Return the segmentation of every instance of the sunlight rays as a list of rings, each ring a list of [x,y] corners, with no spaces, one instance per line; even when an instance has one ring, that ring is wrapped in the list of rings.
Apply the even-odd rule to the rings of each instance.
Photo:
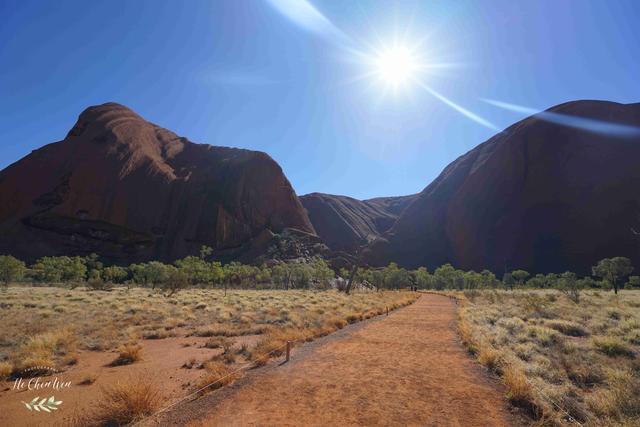
[[[444,72],[456,68],[464,67],[465,63],[436,60],[437,55],[426,47],[438,46],[442,52],[442,40],[436,43],[433,29],[417,39],[412,38],[415,11],[408,16],[405,23],[401,26],[397,9],[391,18],[394,22],[394,29],[389,37],[384,38],[359,2],[355,4],[373,39],[373,43],[349,36],[340,29],[308,0],[266,0],[272,7],[294,24],[308,31],[321,36],[330,41],[345,54],[342,61],[362,66],[365,70],[342,83],[351,84],[364,81],[370,81],[373,90],[378,93],[380,102],[390,94],[397,97],[403,92],[409,92],[409,87],[414,86],[423,90],[434,98],[476,124],[498,132],[502,130],[489,121],[452,100],[425,82],[437,75],[450,76]],[[540,118],[547,121],[594,132],[620,136],[640,135],[640,129],[620,124],[610,123],[551,112],[540,112],[530,108],[488,99],[482,99],[487,103],[507,110],[529,114],[536,114]]]
[[[545,121],[565,126],[579,129],[599,134],[617,137],[635,137],[640,136],[640,128],[633,126],[617,123],[610,122],[549,111],[540,111],[532,108],[490,99],[481,99],[485,102],[491,105],[514,112],[523,113]]]
[[[397,9],[392,19],[395,25],[392,36],[385,39],[367,14],[360,2],[354,2],[373,37],[373,44],[347,35],[334,24],[307,0],[267,0],[276,10],[298,26],[328,39],[349,56],[342,59],[346,62],[363,66],[366,70],[343,83],[350,84],[368,80],[372,81],[372,89],[378,92],[381,101],[390,93],[397,97],[401,92],[407,92],[410,85],[414,85],[427,92],[433,97],[475,123],[497,132],[501,131],[497,126],[477,114],[463,107],[424,82],[444,71],[465,66],[459,62],[443,62],[435,60],[436,54],[427,51],[427,46],[439,46],[442,50],[442,39],[437,44],[433,39],[434,29],[412,42],[411,36],[416,12],[411,13],[401,27]],[[542,120],[591,132],[619,137],[640,136],[640,128],[623,124],[597,120],[548,111],[539,111],[532,108],[490,99],[481,99],[485,102],[496,107],[515,112],[533,115]]]
[[[437,92],[422,82],[416,79],[416,83],[423,89],[439,100],[460,113],[471,120],[479,124],[495,131],[500,132],[501,130],[493,124],[485,119],[470,111],[452,101],[443,95]]]
[[[307,0],[267,0],[272,6],[276,10],[295,24],[307,30],[331,39],[339,43],[346,43],[350,42],[350,38],[319,11]]]

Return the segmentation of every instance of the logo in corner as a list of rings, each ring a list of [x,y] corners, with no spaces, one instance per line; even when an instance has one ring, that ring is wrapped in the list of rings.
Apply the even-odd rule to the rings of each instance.
[[[71,387],[71,382],[60,379],[56,376],[53,378],[44,378],[40,375],[50,375],[59,373],[59,371],[53,367],[47,366],[37,366],[23,370],[20,376],[16,377],[13,387],[14,390],[41,390],[50,389],[59,391]],[[38,395],[29,402],[21,401],[21,402],[27,410],[34,412],[42,412],[49,413],[58,410],[63,401],[57,400],[52,394],[51,396],[42,398]]]
[[[38,412],[42,411],[45,412],[49,412],[57,410],[59,405],[63,403],[62,401],[56,401],[54,395],[48,398],[44,398],[40,400],[40,396],[34,398],[31,402],[22,402],[29,411],[34,411]]]

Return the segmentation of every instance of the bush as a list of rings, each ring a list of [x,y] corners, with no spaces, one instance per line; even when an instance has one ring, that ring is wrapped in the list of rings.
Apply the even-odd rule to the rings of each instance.
[[[101,398],[96,400],[96,410],[73,423],[79,425],[114,426],[123,426],[133,424],[154,413],[161,401],[161,395],[158,387],[147,378],[141,377],[116,384],[112,386],[103,388]]]
[[[78,383],[80,385],[90,385],[94,383],[97,379],[97,375],[94,373],[88,373],[87,375],[86,373]]]
[[[90,290],[99,291],[108,291],[112,290],[112,284],[108,282],[106,282],[99,277],[97,278],[93,278],[87,281],[87,286]]]
[[[233,383],[237,379],[241,376],[241,372],[236,372],[226,364],[218,361],[209,361],[204,364],[204,368],[206,372],[205,376],[197,383],[196,390],[200,390],[199,394],[204,394],[209,391],[215,390],[217,389]]]
[[[21,279],[26,271],[25,264],[21,261],[11,256],[1,255],[0,258],[0,282],[6,287],[10,282]]]
[[[608,337],[598,337],[593,339],[593,344],[596,349],[610,357],[621,356],[630,357],[634,357],[633,351],[622,341],[619,338],[607,336]]]
[[[611,417],[618,420],[622,420],[625,418],[634,418],[637,420],[640,415],[640,382],[631,370],[610,369],[607,373],[607,388],[599,390],[588,398],[588,405],[601,417]],[[636,425],[634,422],[627,425]]]
[[[59,257],[45,257],[41,258],[31,267],[31,271],[35,280],[42,282],[56,283],[57,282],[77,282],[84,281],[86,275],[87,269],[83,259],[79,257],[72,257],[63,256]]]
[[[6,362],[0,362],[0,381],[6,380],[7,379],[11,376],[12,372],[12,365]]]
[[[250,359],[257,365],[264,365],[268,359],[272,357],[277,357],[283,355],[287,341],[300,341],[305,340],[311,335],[311,331],[304,329],[288,328],[290,329],[276,329],[268,332],[262,340],[258,342],[258,343],[251,352]]]
[[[552,320],[554,321],[547,322],[546,325],[548,327],[569,336],[579,337],[588,335],[588,332],[581,326],[576,323],[568,321],[558,320]]]
[[[519,368],[512,364],[509,364],[504,367],[503,374],[503,381],[507,390],[507,397],[511,403],[526,410],[533,418],[539,418],[541,414],[541,409],[535,402],[535,400],[532,387],[527,380],[524,372]]]
[[[75,334],[71,330],[66,329],[56,332],[49,332],[29,337],[19,350],[19,363],[15,367],[15,371],[19,372],[36,367],[48,367],[55,368],[64,359],[73,356],[77,346]],[[40,373],[35,371],[29,371],[34,375]]]
[[[486,342],[482,342],[478,347],[477,356],[479,362],[490,370],[495,372],[499,372],[500,358],[500,353],[492,346]]]
[[[135,344],[130,343],[120,346],[117,350],[119,354],[117,358],[109,365],[113,366],[119,366],[124,365],[131,364],[137,361],[141,360],[141,347]]]
[[[204,346],[207,348],[213,349],[222,348],[226,346],[228,341],[230,341],[228,339],[221,336],[216,336],[212,338],[211,338],[206,342]]]

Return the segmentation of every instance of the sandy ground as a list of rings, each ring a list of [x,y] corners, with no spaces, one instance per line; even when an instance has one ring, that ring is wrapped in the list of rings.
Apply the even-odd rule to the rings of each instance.
[[[482,369],[466,352],[458,341],[455,331],[456,306],[449,298],[435,295],[424,295],[415,303],[378,320],[364,323],[361,327],[343,331],[297,349],[288,364],[276,365],[249,373],[235,385],[212,393],[198,400],[179,405],[168,412],[147,421],[147,425],[237,426],[256,425],[368,425],[473,426],[512,426],[522,424],[509,410],[500,385],[488,377]]]
[[[142,349],[142,360],[130,365],[112,367],[108,365],[118,356],[113,352],[79,352],[78,357],[78,364],[62,372],[42,377],[42,382],[57,378],[62,382],[70,382],[71,386],[58,390],[47,388],[39,390],[14,390],[14,381],[0,382],[0,426],[68,426],[75,417],[90,409],[93,403],[100,397],[102,388],[120,382],[131,382],[143,376],[155,382],[161,390],[163,402],[172,402],[180,399],[192,389],[203,374],[202,369],[184,369],[183,365],[191,360],[204,361],[221,352],[221,349],[210,349],[202,347],[207,339],[194,337],[177,337],[165,339],[141,341]],[[30,402],[35,396],[42,397],[54,396],[63,403],[57,411],[49,413],[28,411],[21,402]],[[236,345],[246,344],[251,347],[257,342],[260,336],[244,336],[235,339]],[[79,385],[88,374],[96,375],[96,381],[90,385]]]

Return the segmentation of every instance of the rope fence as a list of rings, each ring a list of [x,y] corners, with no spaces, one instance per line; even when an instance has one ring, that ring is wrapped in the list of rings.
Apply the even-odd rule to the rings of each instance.
[[[166,406],[149,416],[133,424],[134,427],[153,418],[169,410],[174,407],[195,397],[202,392],[228,378],[234,376],[240,372],[251,368],[260,366],[259,363],[270,359],[273,354],[279,352],[284,352],[285,358],[284,364],[285,363],[290,361],[290,353],[294,344],[303,344],[314,340],[320,338],[325,335],[311,334],[305,337],[295,340],[287,340],[285,344],[268,352],[263,354],[251,361],[244,364],[237,369],[196,390],[174,402]],[[386,316],[389,316],[389,308],[387,305],[386,310]]]
[[[174,407],[195,397],[207,389],[230,377],[232,377],[241,372],[260,365],[259,363],[270,359],[273,354],[279,352],[284,352],[285,358],[284,364],[290,361],[290,353],[294,344],[303,344],[314,340],[324,335],[313,334],[297,340],[287,340],[285,344],[259,356],[255,359],[242,365],[237,369],[200,388],[172,403],[166,406],[149,416],[132,425],[136,426],[153,418],[169,410]],[[540,396],[566,415],[568,421],[583,427],[584,425],[573,416],[559,403],[550,397],[525,376],[525,380]],[[444,294],[432,291],[418,291],[421,293],[433,294],[447,297],[454,301],[456,305],[464,301],[456,295],[448,294]],[[388,305],[386,308],[386,316],[390,315]],[[585,414],[589,422],[593,421],[589,415]],[[489,338],[482,333],[482,338],[486,340]],[[492,377],[499,379],[495,376]]]
[[[568,421],[576,424],[582,427],[585,426],[572,416],[564,407],[554,400],[545,393],[538,387],[528,378],[525,375],[524,378],[528,385],[532,387],[541,397],[550,403],[567,416]],[[455,300],[456,305],[460,305],[461,302],[464,303],[463,299],[454,294],[444,294],[432,291],[424,291],[424,293],[429,293],[448,297],[453,300]],[[593,421],[589,414],[584,414],[589,422]],[[483,339],[490,341],[485,334],[481,334]],[[493,376],[492,377],[499,379],[499,377]]]
[[[270,351],[258,357],[254,360],[246,363],[237,369],[196,390],[176,401],[166,406],[149,416],[132,425],[136,426],[153,418],[184,402],[185,402],[196,396],[205,390],[213,386],[230,377],[234,376],[240,372],[248,369],[257,365],[258,362],[270,359],[272,354],[281,351],[285,350],[286,354],[286,361],[288,362],[290,358],[290,352],[292,341],[287,341],[286,344]]]
[[[260,366],[260,363],[270,359],[274,353],[280,352],[284,352],[285,360],[283,363],[289,362],[291,350],[294,344],[303,344],[322,337],[324,335],[311,334],[303,338],[295,340],[287,340],[285,344],[259,356],[253,360],[244,364],[237,369],[198,389],[178,400],[164,407],[148,417],[147,417],[132,425],[136,426],[153,418],[169,410],[174,407],[195,397],[204,391],[226,379],[251,368]],[[584,425],[573,416],[559,403],[550,397],[525,376],[527,383],[544,399],[550,403],[566,416],[568,421],[583,427]],[[464,300],[453,294],[444,294],[432,291],[418,291],[421,293],[433,294],[447,297],[454,301],[456,305],[460,305]],[[587,413],[585,415],[590,423],[593,420]],[[386,316],[390,315],[388,305],[386,308]],[[483,339],[488,340],[487,336],[482,334]],[[492,375],[495,379],[500,378]]]

